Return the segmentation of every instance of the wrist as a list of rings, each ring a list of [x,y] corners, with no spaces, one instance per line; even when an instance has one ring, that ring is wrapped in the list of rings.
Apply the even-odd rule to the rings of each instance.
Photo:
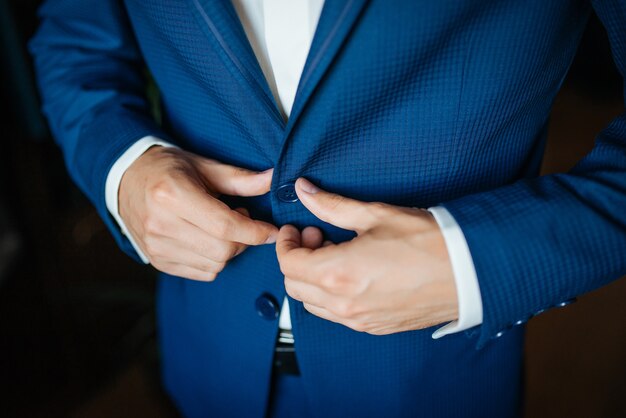
[[[434,219],[431,213],[429,215],[434,223],[433,227],[435,238],[433,239],[434,243],[433,247],[433,258],[437,260],[437,266],[439,273],[435,276],[440,278],[438,282],[440,289],[441,300],[445,306],[446,318],[440,322],[446,322],[458,320],[459,316],[459,300],[457,287],[452,264],[443,233]]]
[[[160,144],[152,144],[140,155],[132,162],[124,172],[121,177],[119,184],[117,196],[118,198],[118,210],[123,217],[122,205],[121,203],[134,187],[133,186],[135,177],[140,178],[144,167],[153,165],[152,163],[157,155],[168,148]]]
[[[429,286],[428,298],[436,312],[432,317],[438,320],[431,325],[458,320],[459,316],[459,301],[453,267],[443,233],[433,214],[426,210],[420,208],[413,241],[415,248],[411,252],[424,254],[416,259],[419,264],[416,268],[422,281]],[[421,298],[416,306],[424,306],[423,287],[417,291]]]

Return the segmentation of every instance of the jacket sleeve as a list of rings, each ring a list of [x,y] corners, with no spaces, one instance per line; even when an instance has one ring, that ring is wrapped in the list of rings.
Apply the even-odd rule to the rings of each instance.
[[[483,305],[483,324],[477,328],[479,348],[492,338],[500,336],[508,329],[551,307],[566,304],[571,298],[599,287],[626,274],[626,112],[611,122],[597,137],[593,150],[569,172],[520,181],[508,186],[460,198],[443,204],[458,222],[466,238],[476,269]],[[594,7],[608,32],[615,61],[622,77],[626,68],[626,1],[594,1]]]
[[[95,206],[122,249],[139,262],[138,256],[106,208],[105,197],[105,183],[108,172],[119,156],[136,141],[145,136],[154,136],[171,141],[151,117],[146,95],[145,67],[132,32],[122,1],[112,0],[93,1],[67,0],[49,0],[39,10],[41,25],[29,45],[34,60],[36,75],[42,98],[44,113],[48,120],[53,136],[60,146],[70,175]]]

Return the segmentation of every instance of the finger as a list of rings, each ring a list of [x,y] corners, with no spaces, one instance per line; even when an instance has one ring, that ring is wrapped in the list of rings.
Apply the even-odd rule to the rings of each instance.
[[[265,222],[252,219],[245,215],[230,209],[226,204],[199,189],[187,191],[186,195],[179,201],[178,211],[182,218],[203,230],[213,237],[223,240],[237,242],[248,245],[258,245],[275,242],[278,230],[275,226]]]
[[[296,182],[296,191],[300,200],[305,207],[318,218],[326,222],[344,229],[360,232],[368,229],[373,226],[378,221],[369,208],[369,203],[356,200],[322,190],[304,178],[299,178]]]
[[[250,217],[250,213],[249,212],[246,208],[240,207],[241,208],[237,208],[234,210],[245,216]],[[241,254],[247,247],[247,245],[243,244],[237,243],[239,247],[235,253],[235,256]]]
[[[185,266],[191,269],[203,272],[204,273],[208,273],[219,274],[224,268],[226,263],[219,263],[212,260],[202,258],[190,253],[185,254],[179,254],[179,256],[173,257],[162,257],[162,256],[151,258],[151,264],[158,269],[161,266]]]
[[[189,243],[182,242],[177,239],[163,237],[160,250],[154,253],[155,255],[172,262],[189,265],[197,269],[210,271],[219,272],[227,262],[245,250],[246,246],[242,244],[230,243],[220,241],[210,237],[212,241],[208,241]],[[219,269],[211,268],[207,265],[221,266]]]
[[[292,252],[297,251],[304,254],[308,254],[312,251],[310,249],[301,247],[302,243],[300,232],[293,225],[285,225],[280,228],[276,244],[276,250],[279,258]]]
[[[164,224],[160,235],[152,236],[146,239],[147,242],[156,247],[158,253],[170,256],[177,253],[180,250],[186,250],[194,253],[198,256],[208,259],[217,263],[225,263],[245,250],[247,245],[235,242],[230,242],[215,238],[196,226],[182,219],[179,218],[174,221]]]
[[[217,192],[229,195],[240,196],[255,196],[264,194],[269,192],[271,184],[273,172],[273,168],[260,172],[253,171],[243,168],[221,163],[213,160],[198,157],[198,168],[201,174],[205,177],[207,181]]]
[[[300,280],[314,283],[313,282],[322,275],[324,271],[335,258],[341,256],[338,252],[334,252],[334,247],[330,248],[326,251],[322,248],[315,250],[302,246],[302,238],[300,233],[293,225],[285,225],[279,231],[276,246],[277,255],[281,270],[284,275],[296,280]]]
[[[333,242],[329,240],[325,240],[322,245],[322,247],[327,247],[334,244],[333,243]]]
[[[372,333],[376,335],[383,335],[391,332],[384,332],[387,327],[379,325],[375,332],[372,332],[373,324],[365,323],[356,320],[343,318],[333,313],[327,309],[310,304],[304,303],[303,306],[305,310],[316,316],[323,319],[343,325],[358,332],[365,332]]]
[[[185,265],[172,263],[165,263],[161,265],[155,265],[154,267],[161,271],[171,275],[179,277],[198,281],[209,282],[213,281],[217,277],[217,273],[207,272],[195,269],[191,267]]]
[[[305,227],[301,233],[302,246],[307,247],[305,248],[315,249],[321,246],[323,239],[321,230],[315,227]]]
[[[247,245],[238,243],[236,243],[238,246],[236,253],[235,251],[235,256],[241,254],[247,247]],[[234,210],[245,216],[250,217],[250,213],[249,212],[246,208],[240,207],[241,208],[237,208]]]
[[[332,322],[338,323],[343,325],[343,319],[334,314],[328,310],[324,308],[306,303],[302,303],[305,310],[318,317]]]
[[[290,277],[285,277],[284,283],[287,294],[296,300],[309,304],[324,308],[328,308],[328,307],[339,303],[337,296],[328,293],[319,287],[313,284],[291,279]]]

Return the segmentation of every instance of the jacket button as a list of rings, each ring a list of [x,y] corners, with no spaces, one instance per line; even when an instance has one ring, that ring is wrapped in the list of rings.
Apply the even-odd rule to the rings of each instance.
[[[287,183],[280,186],[276,191],[278,199],[283,202],[288,203],[293,203],[299,200],[295,190],[295,183]]]
[[[266,293],[257,298],[255,302],[255,307],[259,316],[265,319],[269,320],[273,320],[277,318],[279,313],[278,304],[273,296]]]

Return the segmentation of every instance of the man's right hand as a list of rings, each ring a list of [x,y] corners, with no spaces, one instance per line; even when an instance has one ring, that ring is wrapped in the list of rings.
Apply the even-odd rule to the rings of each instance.
[[[275,226],[265,222],[251,219],[246,209],[240,208],[233,210],[217,198],[222,194],[242,196],[253,196],[265,194],[270,190],[273,168],[260,173],[228,165],[174,148],[155,146],[148,150],[129,167],[122,178],[119,190],[119,213],[136,242],[154,267],[169,274],[200,281],[212,281],[230,259],[241,253],[248,246],[275,242],[278,230]]]

